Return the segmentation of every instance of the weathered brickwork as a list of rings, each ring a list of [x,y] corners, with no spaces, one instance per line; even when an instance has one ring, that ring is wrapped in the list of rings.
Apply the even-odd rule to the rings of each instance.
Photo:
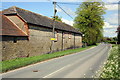
[[[15,25],[16,25],[23,31],[27,34],[28,34],[28,38],[26,35],[26,37],[16,36],[12,37],[14,36],[3,36],[2,41],[1,40],[0,43],[2,42],[2,60],[8,60],[17,58],[22,57],[27,57],[40,55],[42,54],[46,54],[51,52],[64,50],[69,49],[80,47],[82,46],[82,38],[80,34],[77,34],[70,32],[58,30],[55,30],[55,37],[57,40],[55,41],[53,47],[52,44],[52,40],[51,42],[52,34],[52,29],[43,27],[44,26],[40,26],[30,25],[31,24],[26,25],[26,23],[17,16],[8,16],[9,19],[15,23]]]
[[[30,31],[29,37],[29,41],[27,37],[17,37],[17,42],[14,42],[14,37],[3,37],[4,41],[3,39],[2,46],[2,60],[6,60],[13,59],[20,57],[27,57],[39,55],[43,54],[50,53],[52,49],[51,50],[52,41],[50,40],[52,36],[52,29],[44,28],[43,28],[39,26],[37,26],[29,25],[29,33]],[[76,47],[81,47],[81,42],[82,42],[80,34],[78,37],[78,35],[74,36],[74,33],[65,32],[57,30],[57,41],[54,42],[54,51],[59,51],[69,49]]]
[[[26,37],[17,37],[17,38],[17,42],[14,42],[14,38],[16,38],[16,37],[8,37],[7,36],[3,37],[4,40],[2,42],[2,60],[5,60],[14,59],[18,57],[25,57],[30,53],[27,51],[31,49],[29,48],[28,50],[28,44],[26,43],[29,43]]]
[[[78,34],[76,34],[75,37],[75,46],[76,48],[82,46],[82,37]]]
[[[0,44],[2,44],[2,53],[0,53],[1,56],[2,54],[2,60],[8,60],[17,58],[28,57],[35,56],[39,55],[46,54],[53,52],[69,49],[72,49],[77,48],[82,46],[82,36],[81,38],[82,33],[75,29],[71,26],[61,22],[55,21],[55,35],[56,41],[55,39],[54,44],[53,46],[53,41],[51,41],[51,38],[53,38],[52,28],[53,22],[53,20],[44,16],[37,14],[33,12],[16,7],[12,7],[3,11],[4,15],[6,15],[6,20],[10,21],[12,26],[11,28],[9,23],[8,25],[4,24],[8,27],[1,26],[5,28],[4,31],[7,34],[1,34],[0,37],[2,36],[2,40],[0,40]],[[23,35],[19,34],[17,33],[23,33]],[[19,31],[15,33],[16,30],[18,30]],[[8,34],[7,32],[8,30]],[[10,34],[11,32],[11,36]],[[14,32],[14,36],[13,34]]]

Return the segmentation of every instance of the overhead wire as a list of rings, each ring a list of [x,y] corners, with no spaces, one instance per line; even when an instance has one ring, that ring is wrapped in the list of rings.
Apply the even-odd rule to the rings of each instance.
[[[65,13],[71,18],[73,19],[73,17],[68,13],[59,5],[58,4],[62,4],[73,5],[79,5],[83,2],[76,3],[72,3],[68,2],[70,3],[66,2],[57,2],[57,3],[56,5]],[[120,4],[120,3],[108,3],[104,5],[116,4]]]
[[[71,3],[65,2],[67,3],[63,2],[56,2],[59,4],[63,4],[74,5],[80,5],[82,3]]]
[[[64,11],[64,13],[65,13],[70,17],[73,19],[73,17],[69,14],[61,7],[57,4],[56,4],[60,9]]]
[[[76,3],[72,2],[74,3],[68,2],[70,3],[66,2],[57,2],[58,4],[62,4],[75,5],[79,5],[83,2]],[[106,2],[105,5],[118,4],[120,4],[120,2],[115,2],[109,3],[111,2]],[[101,1],[101,3],[102,3],[102,2]]]

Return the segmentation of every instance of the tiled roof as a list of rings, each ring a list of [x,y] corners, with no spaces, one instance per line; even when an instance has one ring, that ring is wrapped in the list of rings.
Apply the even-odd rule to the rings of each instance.
[[[34,13],[30,11],[19,8],[14,6],[15,7],[11,7],[7,9],[6,9],[3,11],[5,15],[16,14],[18,15],[28,23],[30,24],[39,25],[46,27],[52,28],[53,26],[52,27],[53,23],[53,20],[52,19],[45,16],[39,15],[41,14]],[[63,30],[76,33],[83,34],[71,26],[67,24],[57,21],[55,21],[55,28],[61,30]]]
[[[0,25],[0,33],[1,31],[0,35],[13,36],[28,36],[23,32],[15,25],[4,15],[0,15],[0,23],[2,23],[2,25]]]

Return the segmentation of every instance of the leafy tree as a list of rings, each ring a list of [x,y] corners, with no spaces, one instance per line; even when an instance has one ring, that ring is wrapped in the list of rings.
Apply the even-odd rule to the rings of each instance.
[[[57,16],[55,16],[55,20],[62,22],[62,21],[61,17]],[[53,19],[54,19],[54,18],[53,17]]]
[[[118,37],[103,37],[102,42],[106,42],[112,44],[116,44],[118,39],[116,38]]]
[[[120,32],[119,30],[118,37],[118,44],[120,44]]]
[[[120,44],[120,25],[117,29],[118,34],[117,38],[118,36],[118,44]]]
[[[105,14],[105,10],[104,3],[102,2],[98,2],[91,1],[87,2],[83,2],[77,9],[76,13],[77,15],[74,21],[75,23],[74,22],[74,27],[78,29],[84,34],[83,41],[87,43],[88,45],[97,44],[95,43],[100,42],[103,37],[103,33],[102,33],[103,31],[104,19],[102,15]]]
[[[118,38],[117,37],[113,37],[114,42],[115,41],[118,41]]]

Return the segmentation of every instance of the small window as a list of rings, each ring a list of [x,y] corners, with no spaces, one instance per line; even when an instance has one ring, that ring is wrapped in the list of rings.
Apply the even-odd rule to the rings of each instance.
[[[71,34],[69,32],[68,37],[70,40],[71,38]]]
[[[13,42],[16,43],[17,43],[17,37],[14,37],[14,38]]]

